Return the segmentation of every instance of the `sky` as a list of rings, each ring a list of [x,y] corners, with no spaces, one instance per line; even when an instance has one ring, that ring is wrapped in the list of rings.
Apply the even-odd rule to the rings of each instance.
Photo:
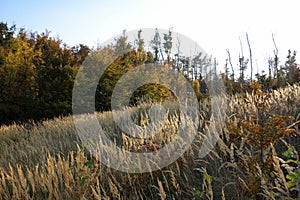
[[[244,56],[249,59],[249,54],[246,37],[246,33],[248,33],[253,56],[254,73],[258,69],[267,71],[269,56],[274,57],[274,45],[272,39],[273,34],[278,48],[281,64],[284,64],[288,50],[300,51],[300,10],[299,3],[295,0],[287,0],[283,1],[275,0],[194,0],[126,0],[45,0],[41,1],[27,0],[0,0],[0,21],[6,22],[10,25],[14,24],[27,30],[40,33],[49,30],[53,37],[58,37],[69,46],[84,44],[93,47],[120,33],[125,29],[129,31],[142,28],[160,28],[167,29],[171,28],[175,31],[185,35],[198,43],[207,53],[216,57],[219,63],[219,67],[223,68],[227,55],[226,49],[229,49],[234,67],[237,68],[239,55],[241,53],[240,40],[242,44]]]

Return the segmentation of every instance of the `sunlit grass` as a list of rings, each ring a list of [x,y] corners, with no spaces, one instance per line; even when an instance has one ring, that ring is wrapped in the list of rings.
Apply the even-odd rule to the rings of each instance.
[[[206,157],[199,159],[199,153],[203,139],[207,133],[208,125],[212,122],[210,116],[210,103],[201,102],[201,123],[194,141],[187,151],[175,162],[157,171],[145,173],[132,173],[121,172],[107,167],[96,160],[84,146],[76,132],[72,116],[50,120],[36,124],[1,126],[0,131],[0,199],[121,199],[223,199],[248,199],[253,197],[245,191],[250,188],[249,173],[243,171],[236,159],[249,159],[256,151],[244,142],[237,145],[229,142],[230,140],[226,125],[219,134],[220,138],[211,152]],[[180,116],[177,104],[168,102],[165,106],[169,110],[162,129],[152,137],[148,139],[139,139],[130,137],[122,132],[116,125],[111,112],[98,113],[97,117],[108,137],[124,150],[140,153],[156,151],[177,138],[177,132]],[[271,92],[268,100],[266,110],[270,113],[293,116],[293,120],[290,124],[297,123],[300,119],[300,87],[295,85]],[[250,94],[229,96],[223,99],[229,104],[226,111],[226,123],[235,123],[238,116],[246,119],[248,114],[255,110],[255,97]],[[287,184],[285,164],[279,152],[276,158],[278,162],[275,177],[280,180],[277,192],[280,198],[288,198],[292,195],[283,184]],[[142,127],[151,122],[147,113],[150,106],[146,104],[128,109],[134,122]],[[294,145],[299,153],[298,137],[295,133],[296,137],[285,138],[284,142]],[[263,192],[265,196],[272,197],[274,189],[267,187],[271,184],[266,183]],[[288,147],[282,143],[276,149],[283,153]],[[194,126],[193,121],[186,119],[186,126]],[[299,133],[299,124],[292,127]],[[81,115],[82,119],[88,119],[87,115]],[[257,173],[264,173],[258,170]]]

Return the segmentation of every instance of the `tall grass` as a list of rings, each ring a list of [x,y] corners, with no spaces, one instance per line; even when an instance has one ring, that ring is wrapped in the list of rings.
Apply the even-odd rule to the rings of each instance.
[[[294,117],[286,124],[295,130],[293,136],[287,136],[272,146],[268,150],[273,157],[273,179],[260,179],[259,187],[251,187],[255,184],[253,176],[259,176],[264,177],[266,173],[259,166],[259,161],[255,169],[240,165],[255,157],[257,149],[245,141],[240,139],[238,144],[232,138],[232,134],[226,125],[219,134],[220,138],[210,153],[203,158],[199,159],[199,152],[202,146],[202,142],[211,119],[210,114],[210,104],[202,101],[201,108],[202,120],[194,141],[187,151],[173,163],[157,171],[145,173],[129,173],[117,171],[98,162],[85,148],[76,132],[72,117],[59,118],[35,124],[3,126],[0,129],[0,199],[214,199],[254,199],[258,197],[254,192],[261,193],[260,197],[267,199],[297,198],[297,184],[294,191],[288,186],[289,180],[288,175],[297,169],[296,157],[291,158],[295,161],[292,165],[282,153],[287,151],[290,147],[295,146],[295,155],[299,152],[298,140],[300,112],[300,87],[296,85],[273,91],[266,102],[266,111],[265,116],[272,114],[288,115]],[[169,109],[164,128],[153,137],[145,140],[133,138],[126,135],[116,126],[111,112],[98,113],[97,116],[109,138],[125,150],[139,153],[156,151],[173,140],[178,139],[176,131],[180,115],[177,105],[169,103],[164,106]],[[227,96],[224,100],[228,105],[226,113],[226,124],[233,124],[242,119],[248,119],[249,113],[253,113],[257,107],[255,94],[245,94],[243,95]],[[147,114],[148,105],[143,105],[139,107],[128,108],[135,123],[142,127],[147,125],[151,120]],[[193,126],[193,122],[187,119],[186,126]],[[88,119],[86,115],[82,115],[82,119]]]

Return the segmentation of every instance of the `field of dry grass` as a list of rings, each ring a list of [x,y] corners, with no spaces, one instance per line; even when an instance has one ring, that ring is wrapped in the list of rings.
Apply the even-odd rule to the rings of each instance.
[[[157,171],[145,173],[131,173],[121,172],[107,167],[89,156],[76,132],[72,116],[50,120],[36,124],[17,125],[5,126],[0,127],[0,199],[259,199],[297,199],[299,195],[300,184],[299,167],[299,154],[300,86],[291,86],[268,93],[263,93],[258,89],[250,94],[238,95],[222,98],[227,103],[226,118],[226,125],[217,133],[220,137],[212,151],[203,158],[199,158],[199,152],[207,135],[208,126],[211,121],[209,103],[202,102],[201,106],[202,123],[192,144],[186,152],[172,164]],[[178,125],[179,116],[176,105],[166,105],[169,111],[164,128],[152,138],[146,141],[131,138],[123,134],[115,125],[111,112],[99,113],[97,116],[110,139],[114,141],[124,149],[136,152],[150,152],[159,149],[164,145],[177,138],[176,129]],[[134,121],[141,126],[146,125],[148,119],[146,114],[147,106],[129,108]],[[186,126],[193,126],[192,121],[186,120]],[[219,119],[214,119],[216,124]]]

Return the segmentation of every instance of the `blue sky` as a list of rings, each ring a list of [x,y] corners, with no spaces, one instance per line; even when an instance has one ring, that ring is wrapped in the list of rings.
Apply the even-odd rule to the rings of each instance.
[[[11,24],[15,23],[19,27],[23,27],[27,30],[43,32],[47,29],[51,31],[53,36],[61,39],[70,46],[82,43],[91,46],[95,46],[120,33],[125,29],[130,30],[142,28],[162,28],[166,29],[173,27],[174,31],[181,33],[196,41],[209,53],[217,57],[221,66],[227,56],[226,49],[230,50],[234,64],[236,67],[240,49],[239,36],[243,42],[244,56],[248,55],[245,33],[248,32],[252,48],[254,65],[260,68],[267,67],[267,60],[269,56],[273,56],[273,50],[272,33],[274,33],[281,60],[284,62],[288,49],[300,51],[300,25],[298,21],[300,17],[300,10],[296,0],[277,1],[261,0],[246,1],[242,0],[187,0],[183,1],[175,0],[154,0],[150,1],[140,0],[110,0],[106,1],[102,0],[50,0],[39,1],[17,0],[0,0],[0,20]]]

